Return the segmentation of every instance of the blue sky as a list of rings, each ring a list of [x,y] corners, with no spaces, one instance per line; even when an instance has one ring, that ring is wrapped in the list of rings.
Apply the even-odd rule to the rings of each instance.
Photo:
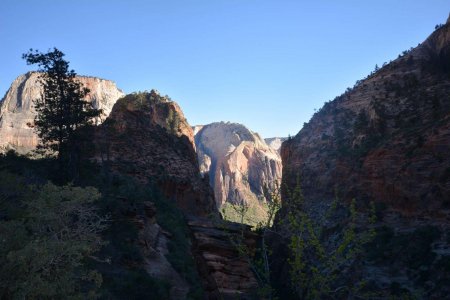
[[[220,0],[102,1],[86,0],[68,1],[46,0],[1,0],[0,5],[0,94],[4,94],[13,80],[19,75],[31,69],[21,58],[21,54],[32,48],[45,51],[55,46],[65,53],[76,73],[114,80],[125,93],[154,88],[178,101],[191,125],[210,123],[216,121],[230,121],[242,123],[265,137],[295,135],[325,101],[332,99],[371,71],[375,65],[396,58],[399,53],[421,42],[433,31],[436,24],[445,22],[450,11],[450,1],[446,0],[397,0],[357,1]]]

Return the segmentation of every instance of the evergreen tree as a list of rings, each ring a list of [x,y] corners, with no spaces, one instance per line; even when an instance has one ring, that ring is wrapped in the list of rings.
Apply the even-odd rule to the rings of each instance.
[[[90,91],[86,88],[77,80],[75,71],[69,69],[69,62],[63,59],[64,53],[55,48],[45,54],[32,49],[22,57],[30,65],[38,65],[40,74],[39,78],[43,88],[43,92],[40,98],[34,100],[35,107],[37,114],[35,118],[35,127],[41,142],[38,148],[44,151],[48,154],[56,154],[60,163],[61,175],[72,177],[76,174],[78,155],[77,147],[76,130],[87,125],[92,124],[92,120],[100,115],[101,111],[92,107],[91,103],[84,100]]]

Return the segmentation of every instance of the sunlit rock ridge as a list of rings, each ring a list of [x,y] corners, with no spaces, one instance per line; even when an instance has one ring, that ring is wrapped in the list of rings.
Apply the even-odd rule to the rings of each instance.
[[[34,107],[33,101],[42,96],[43,88],[38,79],[40,73],[34,72],[29,72],[16,78],[0,103],[0,152],[4,152],[11,149],[23,154],[35,149],[38,143],[38,137],[34,129],[34,120],[36,113]],[[86,99],[91,102],[95,108],[102,109],[103,113],[99,120],[100,122],[108,116],[114,104],[117,100],[125,95],[116,85],[113,81],[101,79],[96,77],[78,76],[77,80],[83,84],[83,86],[89,88],[90,92]]]

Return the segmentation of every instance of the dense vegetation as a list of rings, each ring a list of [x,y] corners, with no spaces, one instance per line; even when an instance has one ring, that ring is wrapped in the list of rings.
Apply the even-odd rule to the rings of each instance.
[[[201,299],[202,290],[190,251],[189,235],[181,213],[172,203],[163,198],[155,186],[141,184],[132,179],[115,174],[106,174],[97,166],[85,163],[80,170],[82,175],[76,186],[65,183],[58,185],[52,183],[58,175],[54,171],[57,167],[55,158],[31,159],[10,152],[0,156],[0,226],[3,240],[0,246],[0,263],[2,270],[8,270],[0,273],[0,294],[2,299],[29,298],[47,298],[154,299],[168,299],[171,285],[166,281],[151,277],[144,269],[144,258],[138,242],[139,229],[134,220],[142,214],[144,202],[149,201],[155,205],[157,211],[156,220],[171,236],[167,258],[172,265],[191,286],[189,297],[193,299]]]
[[[202,290],[190,251],[188,232],[182,215],[174,205],[165,199],[153,183],[143,184],[131,178],[110,171],[105,162],[100,166],[89,161],[91,125],[94,118],[99,116],[100,111],[94,108],[84,99],[90,91],[75,79],[76,73],[69,69],[69,63],[63,59],[64,54],[56,48],[46,54],[33,51],[23,55],[28,64],[38,64],[40,68],[40,82],[43,86],[42,98],[33,101],[36,109],[35,128],[40,139],[39,150],[32,158],[18,155],[12,151],[0,155],[0,270],[0,299],[96,299],[169,299],[172,285],[168,280],[150,276],[146,269],[151,268],[146,261],[148,245],[142,247],[149,235],[145,230],[150,227],[161,228],[169,235],[167,261],[190,286],[188,297],[192,299],[202,299]],[[149,205],[153,208],[150,216],[145,210]],[[176,116],[171,116],[171,124],[176,122]]]
[[[28,185],[28,177],[18,175],[2,170],[0,174],[0,192],[2,216],[0,220],[0,230],[3,234],[0,249],[0,264],[2,268],[0,275],[0,295],[4,298],[58,298],[70,295],[76,298],[95,297],[97,288],[101,285],[102,279],[100,273],[84,265],[83,261],[97,252],[104,243],[99,233],[105,229],[108,218],[100,215],[93,203],[100,198],[98,190],[92,187],[81,188],[69,185],[57,186],[51,183]]]

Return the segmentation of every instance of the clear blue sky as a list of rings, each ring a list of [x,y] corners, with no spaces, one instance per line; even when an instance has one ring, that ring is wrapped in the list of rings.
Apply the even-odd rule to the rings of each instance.
[[[77,73],[111,79],[126,93],[154,88],[170,96],[180,104],[191,125],[204,124],[216,121],[230,121],[242,123],[265,137],[295,135],[317,109],[373,70],[374,66],[394,58],[401,52],[421,42],[433,31],[436,24],[445,22],[450,11],[450,0],[444,0],[311,1],[217,0],[104,1],[86,0],[68,1],[46,0],[0,0],[0,94],[4,94],[11,83],[17,76],[31,69],[20,57],[31,47],[45,52],[54,46],[63,51]]]

